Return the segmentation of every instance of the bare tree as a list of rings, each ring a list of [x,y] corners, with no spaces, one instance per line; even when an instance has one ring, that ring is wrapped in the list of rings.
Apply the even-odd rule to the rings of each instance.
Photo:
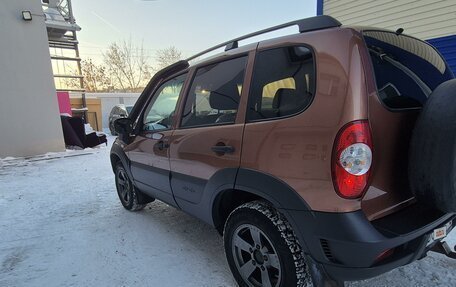
[[[87,58],[89,59],[81,61],[82,72],[84,79],[84,86],[86,91],[93,92],[99,92],[108,90],[111,82],[107,74],[106,67],[102,64],[97,64],[93,63],[92,58]]]
[[[76,78],[68,78],[58,79],[54,78],[54,81],[57,89],[80,89],[80,80]],[[69,75],[77,75],[77,70],[76,68],[72,68],[67,65],[66,70]]]
[[[151,68],[148,63],[148,57],[144,49],[142,43],[139,47],[132,44],[131,39],[128,41],[124,41],[120,43],[112,43],[108,48],[107,52],[103,54],[104,60],[108,73],[111,77],[113,86],[122,90],[127,91],[136,90],[141,87],[145,86],[147,80],[149,80],[151,76]]]
[[[163,49],[157,50],[155,56],[157,64],[157,70],[160,70],[182,59],[182,52],[178,50],[173,46]]]
[[[88,92],[100,92],[109,90],[112,86],[111,81],[107,73],[106,68],[103,64],[95,64],[91,58],[86,59],[81,61],[81,66],[83,78],[84,89]],[[79,89],[80,87],[80,80],[75,78],[66,78],[58,83],[60,88]],[[77,75],[78,71],[76,67],[68,65],[65,65],[66,72],[70,75]]]

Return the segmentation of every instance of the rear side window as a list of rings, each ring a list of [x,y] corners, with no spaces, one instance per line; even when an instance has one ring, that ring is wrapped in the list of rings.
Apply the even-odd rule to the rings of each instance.
[[[206,66],[198,69],[187,97],[183,115],[182,116],[181,127],[188,127],[203,126],[234,123],[237,114],[247,61],[247,57],[242,57]]]
[[[248,119],[252,121],[259,120],[276,118],[293,115],[302,111],[310,104],[315,90],[314,83],[315,79],[314,62],[312,53],[309,48],[301,46],[278,48],[259,52],[256,59],[249,101]]]
[[[417,39],[404,35],[398,35],[392,32],[376,31],[364,31],[363,34],[372,62],[379,96],[384,104],[389,108],[394,109],[419,108],[423,106],[432,91],[441,83],[453,78],[452,74],[443,58],[440,55],[433,47],[426,43]]]

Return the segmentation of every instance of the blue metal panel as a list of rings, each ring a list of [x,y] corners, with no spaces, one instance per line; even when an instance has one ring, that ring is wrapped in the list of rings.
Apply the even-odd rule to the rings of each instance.
[[[439,51],[443,56],[444,57],[453,73],[454,74],[456,75],[456,35],[453,35],[449,36],[427,40],[430,44],[437,48]]]
[[[325,0],[317,0],[317,11],[316,11],[317,13],[315,14],[319,15],[323,15],[323,1]]]

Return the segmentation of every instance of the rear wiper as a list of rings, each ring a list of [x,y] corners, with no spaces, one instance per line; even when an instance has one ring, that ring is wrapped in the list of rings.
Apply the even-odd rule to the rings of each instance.
[[[428,98],[432,91],[427,84],[420,79],[420,77],[407,67],[398,61],[393,59],[385,53],[374,50],[376,49],[369,48],[369,51],[373,53],[382,60],[387,62],[389,63],[403,72],[408,76],[419,86],[422,91]]]

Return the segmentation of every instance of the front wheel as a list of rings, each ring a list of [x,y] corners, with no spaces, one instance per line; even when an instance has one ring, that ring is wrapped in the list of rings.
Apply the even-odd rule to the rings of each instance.
[[[231,270],[239,286],[265,286],[313,286],[308,266],[301,248],[290,225],[284,216],[265,202],[255,201],[241,205],[232,212],[227,220],[224,230],[224,243],[226,256]]]
[[[120,200],[124,208],[131,211],[138,211],[144,208],[147,204],[140,204],[138,201],[138,192],[129,177],[128,174],[120,161],[116,166],[115,173],[115,179],[117,191]]]

